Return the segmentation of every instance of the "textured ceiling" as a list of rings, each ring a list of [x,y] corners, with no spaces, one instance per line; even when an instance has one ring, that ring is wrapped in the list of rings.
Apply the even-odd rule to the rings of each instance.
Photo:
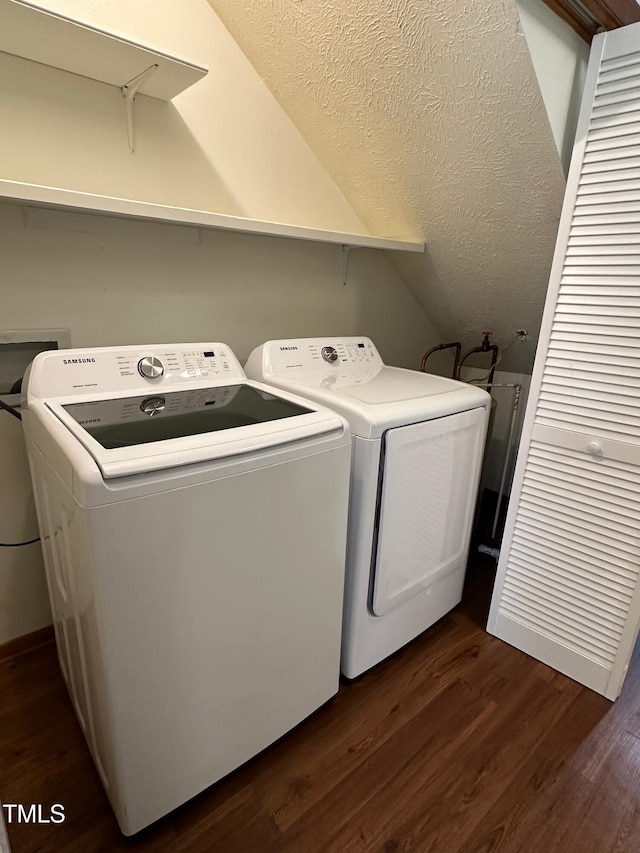
[[[363,221],[374,234],[425,240],[426,257],[395,255],[390,258],[444,337],[475,345],[483,328],[491,328],[498,343],[518,327],[530,330],[527,343],[514,345],[504,357],[503,368],[526,371],[531,365],[547,283],[564,188],[563,173],[513,0],[324,0],[208,0]]]

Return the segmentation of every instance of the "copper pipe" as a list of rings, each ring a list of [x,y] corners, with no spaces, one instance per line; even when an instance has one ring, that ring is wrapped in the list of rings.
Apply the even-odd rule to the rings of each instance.
[[[429,357],[434,353],[438,351],[450,348],[455,348],[456,350],[454,361],[452,376],[454,379],[458,367],[461,351],[461,342],[452,342],[450,343],[442,343],[433,347],[426,351],[421,360],[420,371],[425,372],[426,363]]]

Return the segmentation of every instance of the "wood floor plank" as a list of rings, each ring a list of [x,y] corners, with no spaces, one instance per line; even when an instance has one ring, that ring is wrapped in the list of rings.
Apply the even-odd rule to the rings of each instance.
[[[521,678],[495,707],[493,714],[474,730],[471,738],[452,729],[451,734],[453,740],[445,761],[438,760],[437,766],[415,759],[412,766],[388,781],[383,795],[404,806],[392,811],[384,822],[375,816],[385,803],[381,796],[373,799],[355,815],[355,820],[365,827],[367,840],[372,847],[390,844],[406,850],[457,849],[461,842],[458,835],[478,809],[487,809],[511,781],[521,755],[534,748],[543,731],[538,722],[543,724],[553,717],[558,692],[534,675]],[[505,724],[508,719],[512,724],[507,735]],[[342,847],[343,838],[338,838],[338,850]],[[344,849],[355,849],[350,841]]]
[[[633,735],[621,730],[616,737],[616,745],[594,781],[587,780],[569,764],[555,784],[548,787],[529,807],[516,829],[511,846],[504,848],[511,853],[529,853],[533,840],[549,853],[564,853],[575,850],[584,853],[609,853],[615,849],[620,853],[636,853],[640,847],[640,811],[638,807],[638,794],[640,790],[640,741]]]
[[[285,851],[296,851],[309,842],[308,853],[324,850],[347,850],[355,832],[357,845],[362,834],[367,842],[373,840],[371,826],[383,833],[388,820],[395,814],[404,814],[404,807],[423,774],[436,778],[441,764],[445,766],[449,755],[459,744],[469,740],[477,729],[495,712],[496,706],[493,701],[472,691],[459,680],[449,685],[408,722],[397,736],[386,742],[372,754],[346,779],[338,783],[318,805],[309,819],[297,824],[285,836]],[[313,839],[308,839],[310,823],[314,826]]]
[[[317,718],[313,739],[309,739],[304,724],[290,739],[292,749],[276,757],[269,755],[257,786],[266,808],[272,813],[279,827],[285,830],[316,804],[342,780],[346,778],[452,682],[474,666],[477,648],[487,643],[488,635],[479,633],[476,640],[474,630],[463,633],[451,623],[445,623],[410,649],[404,666],[389,662],[345,688],[333,704],[331,713]],[[379,692],[380,679],[385,681],[384,693]]]
[[[565,785],[568,776],[582,786],[582,781],[571,767],[570,760],[573,753],[598,725],[611,704],[596,693],[586,692],[573,682],[568,682],[574,689],[568,708],[560,704],[558,717],[548,728],[541,741],[528,755],[522,756],[515,775],[491,807],[485,812],[479,811],[476,820],[468,823],[465,830],[466,838],[459,848],[459,853],[507,853],[520,847],[521,843],[517,837],[519,830],[532,808],[549,792],[549,801],[554,802],[558,785]],[[534,840],[527,838],[525,847],[533,846]]]
[[[51,644],[54,640],[54,630],[52,624],[25,635],[1,644],[0,645],[0,660],[5,660],[14,658],[31,651],[41,646]]]

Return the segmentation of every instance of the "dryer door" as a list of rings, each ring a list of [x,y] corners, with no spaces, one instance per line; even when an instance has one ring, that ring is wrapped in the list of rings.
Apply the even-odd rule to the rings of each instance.
[[[385,435],[385,454],[380,499],[377,549],[371,606],[375,615],[382,616],[409,598],[422,592],[451,573],[465,567],[481,466],[487,423],[486,409],[477,409],[390,430]]]

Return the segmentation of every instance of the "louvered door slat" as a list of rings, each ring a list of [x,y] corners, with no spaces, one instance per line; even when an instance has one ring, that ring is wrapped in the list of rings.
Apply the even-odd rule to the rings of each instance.
[[[589,619],[587,608],[572,608],[566,598],[560,601],[557,594],[558,587],[554,584],[547,588],[551,593],[548,599],[539,584],[533,586],[518,578],[515,574],[505,582],[506,593],[512,592],[514,606],[526,603],[543,618],[547,618],[550,624],[557,628],[563,626],[566,636],[569,636],[584,649],[592,653],[613,656],[619,636],[621,625],[609,620],[605,626],[596,621]],[[597,652],[592,651],[597,646]],[[595,639],[596,643],[591,642]]]
[[[619,215],[627,215],[634,214],[637,220],[640,209],[640,199],[631,198],[628,200],[612,200],[609,198],[599,199],[596,197],[587,197],[576,200],[576,212],[575,214],[577,222],[584,221],[587,217],[596,216],[600,216],[604,214]]]
[[[640,74],[635,66],[627,67],[624,72],[615,74],[602,75],[595,101],[597,103],[601,97],[610,93],[618,93],[626,90],[630,90],[634,91],[640,88]]]
[[[630,201],[637,203],[638,199],[636,193],[638,181],[627,172],[625,167],[620,168],[619,163],[617,169],[610,169],[606,171],[591,173],[588,180],[580,187],[576,202],[577,207],[587,204],[607,204],[620,201]]]
[[[582,577],[588,576],[585,567],[591,565],[597,568],[598,577],[607,578],[621,588],[627,586],[632,589],[635,581],[635,572],[633,560],[626,559],[616,563],[603,547],[593,547],[593,543],[572,541],[567,537],[556,535],[551,525],[545,525],[541,532],[537,519],[522,514],[519,530],[514,535],[514,545],[518,544],[528,549],[538,550],[543,553],[554,554],[570,562],[578,560],[584,563],[581,573]]]
[[[589,246],[590,248],[601,247],[608,251],[610,246],[616,246],[620,245],[633,247],[634,251],[638,250],[633,238],[639,229],[634,229],[626,232],[621,229],[605,231],[600,231],[596,228],[592,228],[588,234],[572,232],[569,241],[569,247],[585,246]]]
[[[600,167],[594,171],[588,173],[583,176],[583,194],[592,187],[609,183],[617,185],[628,183],[632,181],[636,181],[640,175],[640,170],[637,165],[637,158],[623,158],[625,159],[611,164],[607,164],[607,168]],[[616,174],[609,174],[612,172]]]
[[[547,597],[554,597],[560,591],[565,609],[558,612],[561,617],[566,613],[571,614],[574,620],[579,621],[583,612],[594,616],[593,630],[599,633],[603,645],[608,642],[608,628],[609,624],[616,626],[620,631],[624,625],[627,610],[622,606],[617,609],[612,608],[610,618],[605,622],[600,622],[600,600],[594,595],[590,601],[583,596],[576,596],[570,588],[560,583],[555,578],[552,583],[550,579],[536,573],[536,585],[534,590],[528,585],[515,576],[507,579],[506,586],[524,595],[528,595],[541,604],[547,606]],[[528,570],[529,578],[535,575]]]
[[[617,161],[625,162],[629,159],[638,155],[637,144],[637,139],[634,139],[635,136],[640,138],[640,134],[627,136],[614,145],[611,144],[610,134],[604,134],[590,140],[588,149],[585,149],[584,164],[591,165],[603,164],[603,167],[607,168],[611,165],[617,165]]]
[[[606,159],[593,157],[590,162],[584,164],[583,171],[584,172],[583,179],[587,181],[591,179],[594,173],[599,176],[607,176],[608,171],[623,171],[629,169],[634,169],[638,164],[639,158],[633,154],[623,155],[610,159]],[[634,125],[635,130],[630,132],[627,128],[623,133],[636,132],[640,133],[640,125]],[[593,138],[598,138],[595,133]],[[623,135],[622,128],[620,135]]]
[[[554,502],[546,497],[541,501],[532,489],[529,494],[521,499],[522,505],[526,505],[531,513],[535,513],[548,524],[552,527],[560,528],[567,532],[558,515],[558,509],[562,509],[562,505]],[[602,524],[602,519],[597,517],[592,514],[590,519],[578,519],[572,517],[571,527],[572,535],[579,536],[586,540],[602,541],[596,538],[606,531],[606,526]],[[617,535],[618,547],[624,552],[634,557],[638,544],[637,537],[619,532]]]
[[[548,352],[551,359],[555,354],[569,356],[578,360],[584,357],[597,369],[596,360],[601,359],[612,366],[626,366],[634,368],[632,375],[637,375],[637,359],[640,354],[640,347],[634,348],[625,341],[623,346],[618,346],[610,341],[601,340],[590,344],[583,344],[578,337],[580,346],[576,348],[576,340],[577,336],[573,336],[569,333],[563,336],[558,334],[554,343],[553,349]]]
[[[600,224],[592,224],[574,225],[571,229],[570,234],[572,238],[585,238],[598,237],[604,239],[610,235],[615,236],[619,235],[627,239],[632,239],[632,237],[640,235],[640,222],[628,222],[618,223],[606,221]],[[631,238],[627,235],[632,235]]]
[[[557,473],[555,467],[549,468],[542,471],[537,470],[533,463],[528,468],[524,479],[535,492],[536,487],[543,490],[548,486],[549,493],[555,494],[556,498],[577,503],[575,504],[596,502],[604,509],[614,512],[618,506],[615,496],[609,495],[604,487],[591,488],[591,484],[582,482],[577,479],[567,482],[561,475]],[[634,523],[640,523],[640,507],[632,507],[628,512]]]
[[[594,391],[600,391],[604,393],[610,390],[612,386],[616,391],[629,398],[637,405],[637,396],[640,389],[640,378],[634,375],[616,377],[616,381],[608,383],[599,380],[606,377],[600,377],[594,372],[571,368],[573,376],[573,382],[576,389],[590,394]],[[566,372],[563,366],[548,366],[545,379],[545,384],[552,387],[554,385],[564,389],[566,382]]]
[[[613,699],[618,694],[640,612],[640,256],[640,24],[595,37],[545,313],[514,482],[489,625],[491,631]]]
[[[628,593],[611,592],[606,585],[606,580],[600,576],[587,577],[584,573],[577,573],[572,565],[545,552],[538,554],[533,553],[528,546],[521,548],[518,542],[513,542],[512,553],[517,556],[520,566],[535,583],[549,586],[552,590],[556,588],[581,599],[589,600],[597,610],[602,601],[615,612],[626,615],[628,604]]]
[[[601,533],[603,537],[610,529],[607,525],[612,524],[632,538],[635,521],[628,520],[618,512],[618,506],[611,504],[600,504],[594,511],[594,503],[590,494],[573,493],[558,491],[554,492],[546,489],[546,480],[543,478],[537,481],[535,477],[529,477],[527,483],[527,489],[522,498],[533,501],[538,500],[547,501],[556,511],[563,506],[577,504],[581,510],[577,520],[584,519],[585,525],[589,520],[589,516],[596,514],[606,523]]]
[[[611,211],[604,213],[586,215],[584,211],[581,211],[574,221],[573,226],[575,230],[580,229],[584,229],[590,226],[603,226],[630,225],[635,226],[629,230],[635,232],[640,226],[640,217],[634,213],[615,213]]]
[[[599,322],[603,324],[613,324],[617,327],[624,326],[626,322],[640,320],[640,307],[637,302],[637,297],[630,293],[617,297],[611,294],[593,296],[588,292],[582,296],[582,302],[580,296],[575,294],[563,295],[558,302],[558,319],[555,325],[560,329],[560,323],[575,321],[580,323]]]
[[[599,134],[594,138],[592,137],[588,143],[586,149],[587,162],[591,162],[601,160],[609,160],[631,156],[635,156],[637,153],[636,147],[640,139],[640,134],[633,134],[627,135],[621,138],[617,138],[614,134],[606,133],[608,134]]]
[[[599,79],[606,82],[614,77],[617,79],[623,79],[627,76],[637,74],[637,59],[635,54],[630,55],[622,54],[615,56],[608,55],[603,51],[602,61],[600,69]]]
[[[617,527],[614,523],[595,529],[590,538],[564,535],[563,528],[571,527],[576,518],[588,529],[593,507],[618,506],[611,496],[612,487],[621,492],[617,468],[622,468],[631,483],[640,471],[630,466],[603,467],[607,460],[599,460],[599,469],[572,476],[565,471],[558,471],[557,453],[534,441],[527,466],[520,504],[512,540],[510,569],[504,582],[518,585],[523,597],[516,607],[513,590],[500,604],[503,614],[521,614],[533,596],[537,596],[535,614],[546,623],[553,624],[556,636],[569,648],[598,660],[612,662],[611,653],[617,646],[629,606],[636,585],[640,542],[627,539],[623,549],[610,542],[611,532]],[[558,507],[565,507],[552,522],[547,521],[528,500],[530,493],[535,497],[554,495]],[[637,489],[625,488],[625,501],[630,504],[630,512],[624,517],[640,528],[640,494]],[[567,572],[562,566],[569,566],[573,583],[570,603],[567,596]],[[589,502],[580,503],[570,498],[573,491],[591,496]],[[537,567],[535,576],[523,563],[523,559]],[[608,591],[607,598],[596,593],[599,584]],[[585,604],[583,610],[575,607],[575,595]],[[635,528],[624,522],[624,528],[631,531]],[[565,580],[560,584],[556,583],[558,574]],[[542,584],[546,593],[539,601]],[[599,484],[597,489],[591,489],[593,483]]]
[[[600,356],[599,363],[595,365],[589,357],[589,353],[580,352],[566,353],[557,351],[550,354],[547,361],[547,375],[553,375],[555,370],[562,371],[561,376],[566,377],[567,370],[571,370],[574,376],[598,379],[601,374],[609,374],[613,367],[616,371],[617,383],[637,382],[637,373],[632,358],[627,365],[609,356]]]
[[[637,63],[632,58],[628,60],[624,57],[620,57],[614,60],[608,59],[603,60],[600,70],[599,79],[602,85],[607,85],[610,80],[613,79],[622,81],[630,77],[634,77],[638,76],[638,68]]]
[[[572,320],[561,318],[554,323],[553,329],[561,338],[568,339],[570,335],[574,341],[578,334],[604,337],[608,343],[612,343],[623,347],[627,346],[626,338],[630,338],[629,346],[635,347],[635,342],[638,338],[638,327],[630,317],[626,326],[621,320],[618,325],[605,325],[605,323],[590,315],[582,314]],[[581,324],[588,327],[593,326],[597,328],[585,328],[579,333],[573,332],[574,324]]]
[[[606,97],[599,98],[593,110],[593,115],[595,119],[606,117],[617,117],[621,115],[628,114],[636,115],[640,110],[640,99],[636,94],[627,92],[618,96],[610,95]]]
[[[613,415],[618,422],[623,422],[634,428],[637,422],[637,395],[635,400],[629,395],[625,397],[602,391],[597,395],[597,400],[592,399],[590,393],[582,388],[577,388],[574,382],[571,402],[566,402],[566,383],[556,377],[556,385],[546,382],[542,385],[541,394],[555,406],[566,406],[570,412],[574,404],[577,411],[587,415],[591,412],[597,413],[598,419],[608,423]]]

